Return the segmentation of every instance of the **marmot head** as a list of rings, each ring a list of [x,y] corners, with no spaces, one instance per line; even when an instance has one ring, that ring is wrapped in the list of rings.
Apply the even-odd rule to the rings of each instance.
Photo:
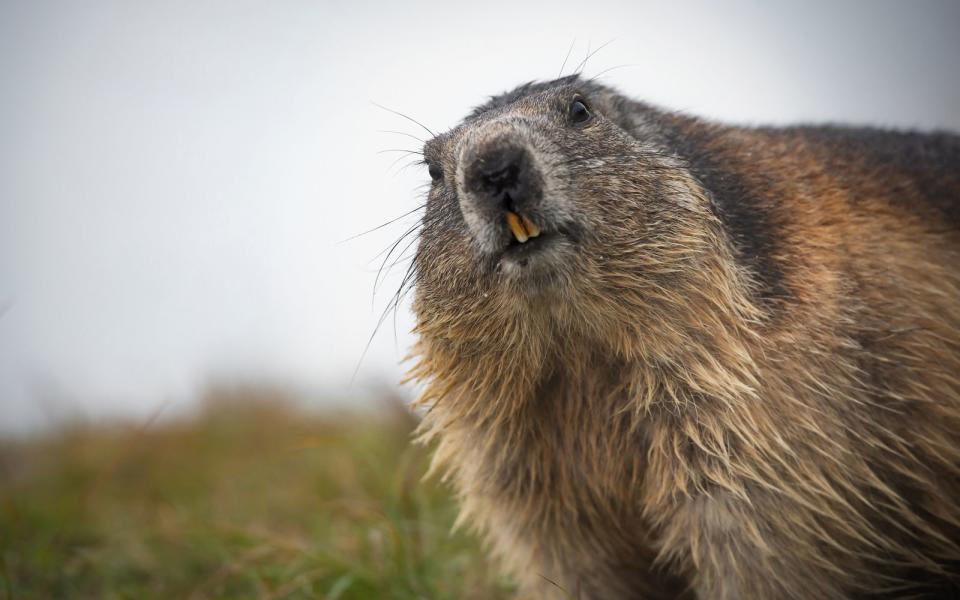
[[[474,111],[459,125],[425,143],[424,159],[432,179],[416,259],[416,297],[414,305],[421,337],[475,346],[475,350],[507,351],[519,344],[546,349],[550,338],[597,340],[622,354],[659,328],[679,342],[683,325],[699,317],[688,314],[693,302],[718,304],[717,287],[728,287],[731,263],[722,263],[724,242],[706,196],[682,162],[665,149],[659,113],[596,83],[572,76],[545,83],[531,83],[494,98]]]

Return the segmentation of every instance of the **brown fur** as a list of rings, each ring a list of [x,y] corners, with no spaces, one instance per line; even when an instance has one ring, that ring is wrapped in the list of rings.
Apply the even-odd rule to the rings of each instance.
[[[955,136],[879,133],[879,146],[852,129],[736,129],[657,111],[589,82],[569,78],[526,87],[497,99],[426,146],[427,160],[442,164],[445,175],[431,190],[416,262],[417,362],[410,375],[424,383],[422,437],[436,442],[435,468],[449,478],[462,503],[461,521],[479,530],[528,598],[634,598],[836,598],[960,594],[960,228],[955,218],[960,202],[960,144]],[[463,148],[499,130],[519,132],[536,150],[546,173],[571,202],[579,232],[567,259],[543,276],[505,273],[479,254],[458,207],[457,175]],[[597,119],[582,130],[569,130],[552,111],[575,92],[587,96]],[[917,150],[898,163],[900,149]]]

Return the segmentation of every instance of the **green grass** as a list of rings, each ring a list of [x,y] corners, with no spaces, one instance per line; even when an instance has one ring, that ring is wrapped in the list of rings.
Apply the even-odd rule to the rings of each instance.
[[[509,597],[510,585],[496,577],[474,537],[450,531],[457,511],[447,489],[435,481],[423,481],[428,451],[409,442],[414,421],[397,406],[381,410],[378,415],[318,415],[298,410],[267,393],[229,394],[190,419],[137,426],[76,426],[29,441],[0,443],[0,598],[155,598],[494,599]]]

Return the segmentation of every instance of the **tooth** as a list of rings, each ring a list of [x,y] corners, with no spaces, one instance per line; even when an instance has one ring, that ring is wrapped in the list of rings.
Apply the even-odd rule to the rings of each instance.
[[[534,223],[524,215],[520,215],[524,227],[530,238],[534,238],[539,236],[541,232],[540,228]]]
[[[519,215],[511,211],[506,211],[506,217],[507,223],[515,237],[520,243],[525,243],[529,238]]]

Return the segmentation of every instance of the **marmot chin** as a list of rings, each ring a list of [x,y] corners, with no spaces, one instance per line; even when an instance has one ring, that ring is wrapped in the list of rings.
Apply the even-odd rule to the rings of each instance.
[[[415,260],[416,362],[410,375],[424,384],[422,438],[437,442],[434,467],[448,476],[462,505],[461,520],[478,529],[529,598],[817,599],[920,596],[960,598],[960,137],[947,133],[918,133],[842,127],[753,128],[727,126],[653,108],[584,78],[570,76],[550,82],[526,84],[475,109],[459,126],[426,142],[423,155],[432,179]]]

